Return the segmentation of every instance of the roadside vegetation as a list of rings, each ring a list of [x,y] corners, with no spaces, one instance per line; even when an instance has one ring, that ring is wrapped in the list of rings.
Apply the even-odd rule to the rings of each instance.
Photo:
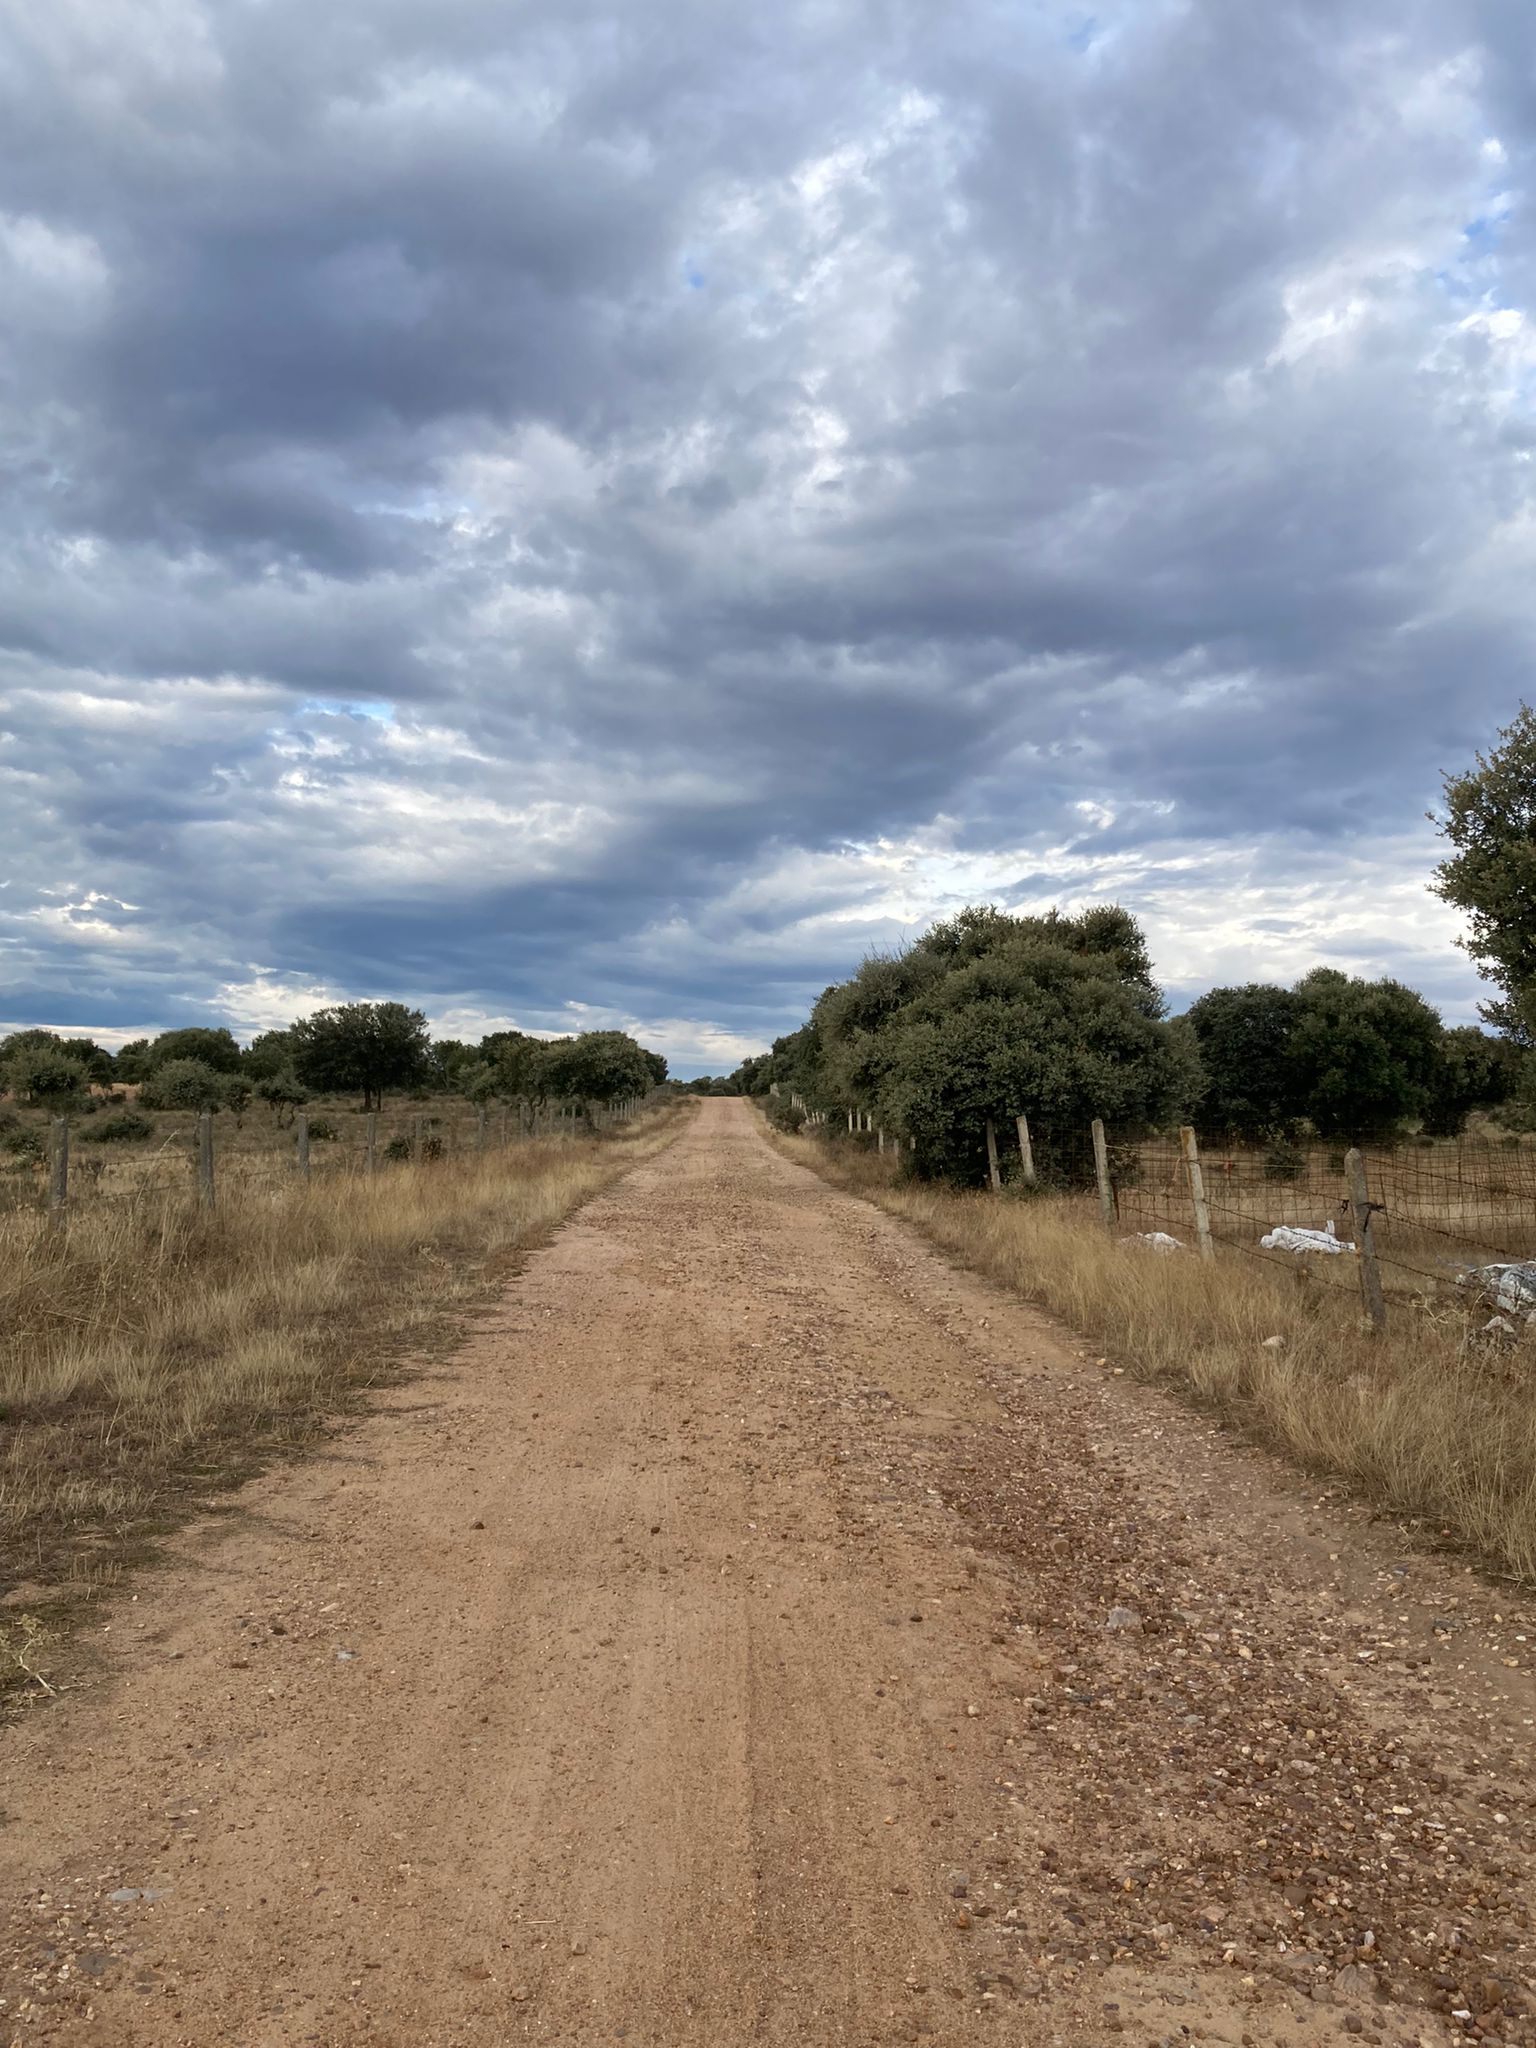
[[[1536,1582],[1536,1406],[1528,1351],[1491,1349],[1478,1341],[1463,1310],[1427,1311],[1380,1337],[1366,1329],[1348,1295],[1272,1265],[1228,1256],[1210,1264],[1189,1256],[1162,1256],[1105,1235],[1092,1199],[1070,1195],[989,1195],[920,1181],[906,1165],[837,1136],[778,1131],[775,1140],[788,1155],[909,1222],[950,1255],[1039,1303],[1092,1341],[1133,1376],[1165,1383],[1314,1471],[1343,1475],[1392,1515],[1419,1521],[1431,1537],[1465,1545],[1498,1570]]]
[[[32,1205],[0,1216],[0,1583],[13,1587],[0,1620],[46,1627],[81,1597],[109,1583],[148,1539],[276,1453],[303,1445],[329,1417],[455,1330],[519,1253],[634,1162],[668,1143],[681,1110],[663,1097],[634,1120],[564,1138],[533,1138],[498,1149],[321,1176],[235,1179],[212,1212],[162,1193],[85,1203],[57,1228]]]

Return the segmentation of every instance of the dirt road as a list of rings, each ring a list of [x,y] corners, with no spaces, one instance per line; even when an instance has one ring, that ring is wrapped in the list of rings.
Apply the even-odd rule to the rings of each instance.
[[[5,1961],[0,2042],[435,2048],[625,2041],[635,2048],[747,2048],[747,2044],[1151,2042],[1529,2041],[1532,1682],[1525,1619],[1460,1567],[1404,1549],[1401,1535],[1305,1491],[1181,1407],[1114,1374],[1022,1303],[952,1269],[892,1221],[782,1159],[741,1104],[709,1100],[676,1146],[583,1211],[530,1265],[459,1355],[390,1396],[317,1459],[253,1485],[111,1611],[103,1677],[0,1744]]]

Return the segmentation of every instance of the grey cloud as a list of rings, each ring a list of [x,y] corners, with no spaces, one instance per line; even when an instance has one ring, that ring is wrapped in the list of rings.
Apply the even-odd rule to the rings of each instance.
[[[151,1021],[257,972],[557,1018],[568,1002],[770,1032],[870,940],[892,937],[963,883],[1087,889],[1118,863],[1154,909],[1183,887],[1193,927],[1228,867],[1276,877],[1247,927],[1254,973],[1286,920],[1286,866],[1406,844],[1439,780],[1511,711],[1529,672],[1530,339],[1518,323],[1532,274],[1530,21],[1496,0],[1251,8],[1128,0],[1097,12],[806,0],[751,17],[691,0],[632,10],[601,0],[237,7],[224,0],[163,0],[132,15],[84,1],[19,19],[0,67],[0,523],[0,729],[5,735],[0,916],[14,1010]],[[137,906],[114,938],[55,909],[97,895]]]

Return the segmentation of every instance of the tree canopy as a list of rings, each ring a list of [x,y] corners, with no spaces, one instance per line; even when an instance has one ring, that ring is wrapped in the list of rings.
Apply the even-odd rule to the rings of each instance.
[[[1200,1123],[1211,1131],[1253,1141],[1277,1132],[1306,1113],[1291,1048],[1301,1006],[1295,992],[1268,983],[1214,989],[1193,1004],[1187,1014],[1198,1043],[1206,1084],[1200,1107]]]
[[[152,1074],[159,1068],[172,1061],[195,1060],[219,1073],[235,1074],[241,1071],[243,1062],[241,1050],[232,1032],[226,1028],[194,1026],[170,1030],[159,1035],[147,1047],[142,1063],[144,1074]]]
[[[609,1105],[622,1100],[647,1094],[653,1084],[655,1055],[648,1055],[630,1035],[617,1031],[593,1031],[551,1044],[547,1051],[544,1076],[548,1092],[554,1096]]]
[[[396,1002],[345,1004],[323,1009],[297,1021],[289,1031],[296,1076],[309,1088],[324,1091],[356,1091],[362,1095],[365,1110],[381,1106],[386,1090],[403,1090],[420,1084],[429,1074],[430,1041],[425,1014]]]
[[[915,1141],[918,1171],[969,1183],[985,1175],[984,1124],[1007,1126],[1020,1110],[1029,1111],[1046,1149],[1053,1131],[1078,1137],[1094,1117],[1152,1124],[1184,1113],[1200,1091],[1200,1069],[1193,1032],[1166,1019],[1141,932],[1130,914],[1112,905],[1075,915],[1016,916],[982,905],[942,922],[903,952],[871,956],[850,980],[824,991],[803,1030],[778,1041],[756,1080],[801,1094],[814,1106],[862,1108]]]
[[[1500,744],[1468,770],[1444,780],[1444,814],[1433,820],[1454,850],[1436,868],[1436,892],[1467,914],[1469,930],[1465,943],[1481,974],[1503,991],[1501,998],[1483,1007],[1485,1017],[1527,1049],[1536,1045],[1536,713],[1523,704],[1515,720],[1500,732]]]

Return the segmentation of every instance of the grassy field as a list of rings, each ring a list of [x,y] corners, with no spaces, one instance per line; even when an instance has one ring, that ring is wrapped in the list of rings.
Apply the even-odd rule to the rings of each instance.
[[[189,1509],[278,1451],[300,1445],[359,1392],[448,1334],[520,1252],[633,1162],[668,1143],[685,1111],[668,1107],[596,1135],[540,1139],[361,1172],[229,1174],[211,1215],[197,1209],[186,1174],[169,1197],[150,1180],[119,1199],[84,1200],[56,1230],[34,1205],[0,1214],[0,1594],[0,1665],[26,1653],[19,1616],[56,1613],[116,1579],[124,1560]]]
[[[1021,1198],[950,1192],[903,1179],[893,1160],[833,1139],[775,1136],[787,1154],[912,1223],[962,1262],[1028,1295],[1099,1344],[1135,1374],[1172,1385],[1314,1470],[1344,1475],[1380,1505],[1478,1553],[1487,1563],[1527,1581],[1536,1580],[1536,1339],[1498,1347],[1476,1335],[1482,1320],[1466,1299],[1424,1300],[1377,1338],[1363,1329],[1357,1294],[1338,1286],[1301,1284],[1294,1269],[1226,1251],[1211,1265],[1187,1254],[1162,1256],[1106,1236],[1092,1197]]]

